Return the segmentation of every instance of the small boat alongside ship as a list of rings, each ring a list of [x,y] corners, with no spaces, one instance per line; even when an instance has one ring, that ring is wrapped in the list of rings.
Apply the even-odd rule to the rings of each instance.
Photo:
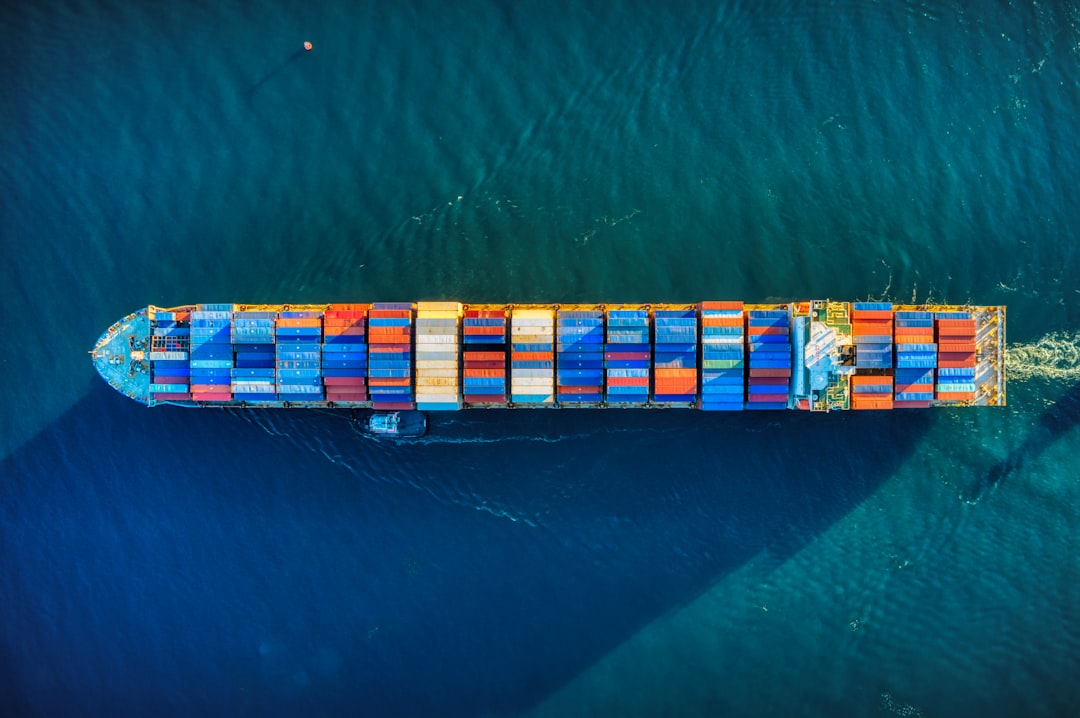
[[[353,418],[354,425],[358,431],[364,434],[378,438],[414,438],[421,437],[426,433],[427,427],[426,415],[419,411],[399,410],[397,411],[360,411]]]

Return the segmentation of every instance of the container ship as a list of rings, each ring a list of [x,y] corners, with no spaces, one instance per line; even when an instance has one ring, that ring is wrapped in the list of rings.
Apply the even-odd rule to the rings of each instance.
[[[799,409],[809,411],[909,409],[956,406],[1000,406],[1005,404],[1005,306],[927,305],[812,300],[786,303],[745,304],[737,301],[704,301],[693,304],[471,304],[451,302],[291,305],[198,304],[166,308],[147,306],[123,318],[105,331],[91,352],[96,369],[115,389],[148,406],[267,408],[324,408],[437,411],[490,408],[680,408],[714,411]]]

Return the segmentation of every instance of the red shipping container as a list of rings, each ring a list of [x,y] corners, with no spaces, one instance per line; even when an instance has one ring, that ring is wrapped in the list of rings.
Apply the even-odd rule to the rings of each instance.
[[[464,351],[464,359],[467,361],[505,361],[505,353],[500,351]]]
[[[469,394],[464,395],[464,402],[473,404],[484,403],[496,403],[501,404],[506,403],[506,396],[501,394],[495,395]]]
[[[748,401],[752,403],[773,403],[777,402],[786,403],[788,399],[787,393],[770,394],[750,393],[748,396]]]
[[[162,384],[189,384],[189,377],[158,376],[153,379],[151,383]]]
[[[638,386],[647,387],[649,384],[649,377],[609,377],[606,383],[610,386]]]
[[[504,369],[506,365],[506,361],[475,361],[467,360],[463,363],[466,370],[475,369]]]
[[[191,399],[191,395],[188,393],[156,393],[152,395],[155,401],[186,401]]]
[[[506,310],[499,309],[501,310],[466,310],[463,315],[468,318],[505,318],[507,314]]]
[[[944,342],[939,343],[939,352],[944,353],[974,353],[976,350],[976,344],[973,342]]]
[[[233,398],[231,392],[216,392],[194,393],[193,391],[192,396],[193,400],[198,401],[227,402],[232,401]]]
[[[853,321],[886,319],[891,321],[893,314],[892,310],[874,310],[850,309],[850,316]]]
[[[766,385],[780,385],[787,386],[789,383],[789,378],[779,377],[755,377],[748,384],[757,386]]]
[[[501,336],[505,334],[505,327],[499,326],[476,326],[464,325],[464,334],[471,336],[477,335],[486,336]]]
[[[785,335],[789,334],[789,328],[785,326],[772,326],[768,327],[756,326],[749,326],[747,329],[747,333],[751,338],[755,336],[766,335]]]
[[[588,394],[597,394],[600,390],[600,385],[595,386],[557,386],[557,393],[567,395]]]
[[[366,386],[366,378],[362,376],[357,376],[355,377],[324,377],[323,381],[326,386]]]
[[[791,375],[790,369],[769,369],[751,368],[749,371],[749,377],[790,377]]]
[[[369,318],[412,318],[412,310],[395,310],[373,309],[369,311]]]
[[[371,407],[377,410],[411,410],[415,408],[415,404],[412,402],[373,402]]]
[[[326,398],[333,398],[336,396],[367,396],[367,389],[364,387],[329,387],[326,391]],[[355,398],[350,400],[357,403],[364,400]]]

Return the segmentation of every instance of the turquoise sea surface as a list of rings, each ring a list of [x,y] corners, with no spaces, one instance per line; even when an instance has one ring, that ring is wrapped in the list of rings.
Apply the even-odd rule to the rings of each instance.
[[[1080,2],[757,1],[663,2],[194,1],[0,3],[0,370],[0,715],[720,716],[1073,716],[1080,705],[1080,200]],[[705,299],[784,300],[820,297],[1009,305],[1009,406],[995,409],[722,415],[683,411],[476,411],[433,416],[425,439],[393,445],[358,437],[340,415],[305,411],[247,413],[139,407],[97,379],[86,351],[113,320],[147,303],[456,300],[478,302],[691,302]]]

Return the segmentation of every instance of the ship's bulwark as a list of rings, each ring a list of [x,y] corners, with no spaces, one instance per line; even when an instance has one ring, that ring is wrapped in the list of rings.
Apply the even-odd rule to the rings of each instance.
[[[914,305],[810,300],[786,303],[748,304],[737,301],[704,301],[693,304],[558,304],[502,305],[441,302],[299,305],[197,304],[164,309],[149,305],[117,322],[99,340],[92,354],[98,371],[114,388],[147,405],[409,409],[440,411],[474,408],[681,408],[717,411],[798,409],[816,411],[1005,405],[1005,306]]]

